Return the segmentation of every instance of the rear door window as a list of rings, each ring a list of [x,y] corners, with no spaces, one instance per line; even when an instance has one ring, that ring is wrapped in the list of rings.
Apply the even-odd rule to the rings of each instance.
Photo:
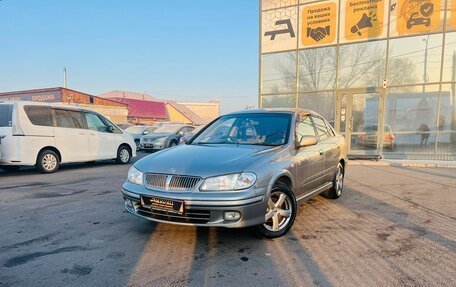
[[[55,112],[56,124],[58,127],[71,128],[77,128],[81,129],[84,128],[83,120],[81,112],[69,110],[55,109]]]
[[[25,106],[24,108],[27,115],[32,124],[42,126],[54,126],[52,116],[51,108],[46,106]]]
[[[0,105],[0,127],[11,127],[12,125],[12,115],[13,105]]]
[[[305,115],[301,116],[298,123],[297,124],[296,130],[297,140],[299,141],[301,140],[303,136],[316,136],[314,128],[311,120],[309,116],[308,115]]]
[[[327,139],[329,137],[329,133],[324,121],[322,118],[315,116],[313,116],[313,121],[314,121],[317,132],[320,139],[321,140]]]

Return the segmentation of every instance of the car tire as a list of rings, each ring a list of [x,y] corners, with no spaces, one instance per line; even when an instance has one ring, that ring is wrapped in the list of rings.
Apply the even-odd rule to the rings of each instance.
[[[323,193],[324,197],[331,199],[336,199],[340,197],[343,191],[344,187],[344,168],[343,164],[339,161],[336,172],[333,179],[333,186],[329,189]]]
[[[263,224],[256,226],[256,232],[261,236],[265,238],[271,239],[280,237],[286,234],[290,229],[294,223],[297,211],[297,205],[294,193],[288,185],[281,183],[276,183],[273,187],[269,196],[265,217],[265,221]],[[278,203],[280,199],[281,203]]]
[[[178,143],[174,140],[172,140],[169,145],[169,148],[176,146]]]
[[[0,166],[0,169],[4,170],[6,172],[14,172],[18,171],[21,167],[22,166]]]
[[[36,166],[39,171],[43,173],[53,173],[57,171],[59,169],[60,165],[60,159],[57,153],[51,150],[44,150],[39,154],[37,159]]]
[[[126,164],[130,163],[131,159],[131,154],[130,150],[127,146],[123,145],[119,147],[117,154],[116,162],[120,164]]]

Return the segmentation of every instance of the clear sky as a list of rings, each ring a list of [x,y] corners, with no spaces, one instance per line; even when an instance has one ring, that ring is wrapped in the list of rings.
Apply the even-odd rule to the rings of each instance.
[[[68,68],[68,88],[96,95],[111,90],[145,91],[158,98],[193,101],[203,101],[220,98],[223,112],[242,109],[247,105],[256,105],[258,89],[258,53],[259,5],[257,0],[82,0],[0,0],[0,92],[16,90],[63,86],[63,66]]]

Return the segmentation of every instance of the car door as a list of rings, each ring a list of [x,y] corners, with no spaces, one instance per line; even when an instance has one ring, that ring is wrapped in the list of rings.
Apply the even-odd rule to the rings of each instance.
[[[62,109],[53,109],[55,121],[54,133],[56,148],[60,151],[62,158],[62,162],[80,162],[90,160],[90,152],[88,132],[85,128],[82,111]]]
[[[312,191],[320,186],[322,182],[321,178],[324,168],[324,153],[321,152],[321,144],[317,143],[316,145],[300,148],[295,155],[295,165],[297,165],[298,174],[297,178],[298,188],[297,187],[298,196]],[[306,114],[300,115],[299,116],[296,123],[295,134],[296,140],[299,142],[303,136],[314,136],[318,139],[315,128],[310,116]]]
[[[85,116],[87,124],[89,138],[90,152],[90,156],[92,160],[107,159],[111,159],[116,158],[117,154],[117,145],[116,134],[111,132],[109,126],[104,122],[100,116],[94,113],[89,112],[85,112]]]
[[[322,176],[322,184],[332,181],[337,164],[340,152],[337,139],[335,136],[334,131],[330,128],[328,123],[322,118],[318,116],[312,116],[321,145],[321,149],[324,154],[324,170]]]

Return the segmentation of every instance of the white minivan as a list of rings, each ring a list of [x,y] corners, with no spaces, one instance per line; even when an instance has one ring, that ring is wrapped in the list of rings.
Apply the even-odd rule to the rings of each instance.
[[[35,166],[44,173],[51,173],[57,171],[61,163],[92,162],[98,160],[114,159],[121,164],[126,164],[130,162],[131,158],[136,156],[136,146],[133,138],[103,116],[91,110],[76,106],[68,106],[57,104],[22,101],[0,101],[0,168],[9,171],[17,170],[22,166]]]

